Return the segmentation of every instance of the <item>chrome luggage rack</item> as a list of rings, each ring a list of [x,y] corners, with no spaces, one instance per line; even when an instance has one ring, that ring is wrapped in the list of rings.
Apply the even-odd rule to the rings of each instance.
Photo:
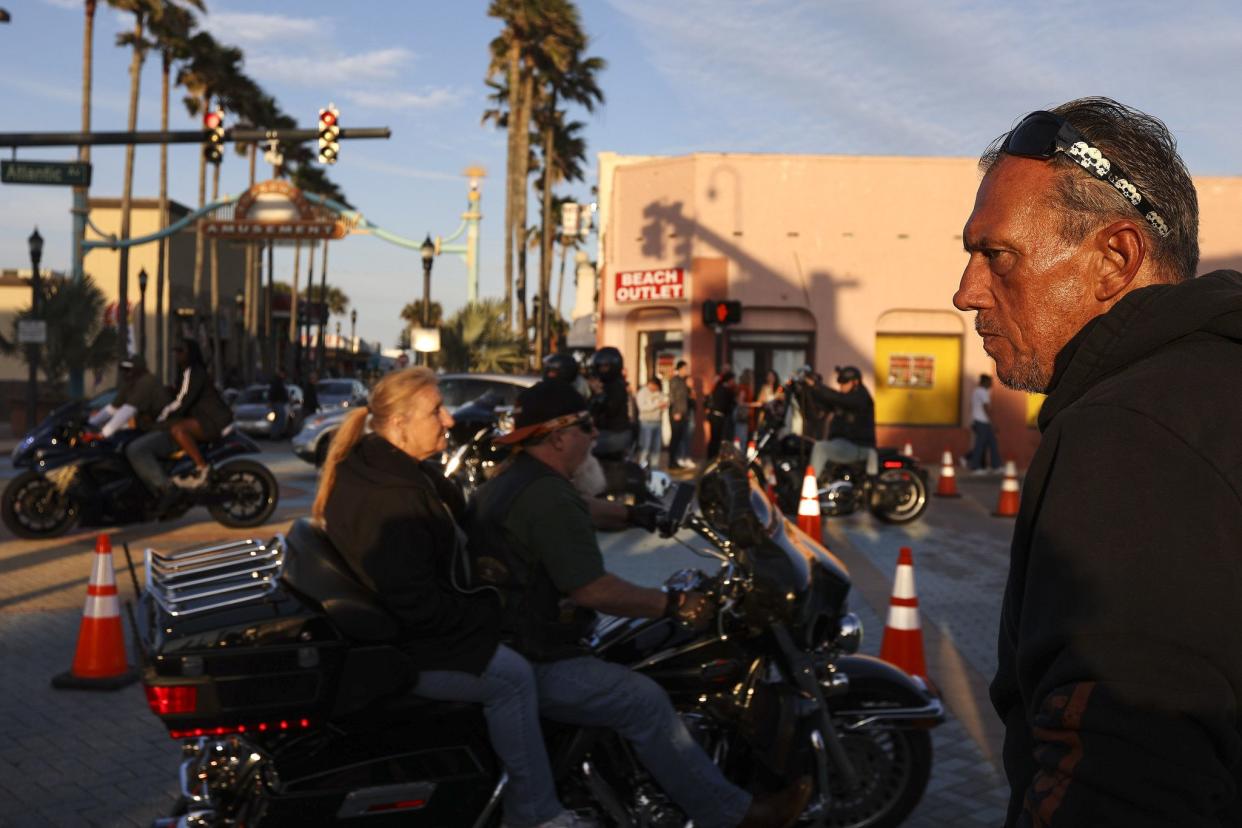
[[[278,534],[266,543],[252,539],[185,548],[162,554],[151,548],[145,549],[145,567],[147,590],[161,607],[173,617],[183,617],[264,598],[275,590],[284,562],[285,536]]]

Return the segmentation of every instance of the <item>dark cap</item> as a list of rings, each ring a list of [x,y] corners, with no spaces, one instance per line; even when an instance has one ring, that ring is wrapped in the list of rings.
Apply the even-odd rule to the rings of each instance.
[[[124,370],[132,370],[136,369],[140,371],[147,369],[145,359],[141,354],[135,354],[126,357],[119,362],[119,367]]]
[[[860,370],[854,366],[849,365],[845,366],[836,366],[836,379],[838,383],[843,383],[851,381],[861,381],[862,377]]]
[[[557,380],[543,380],[519,393],[513,412],[515,426],[513,431],[499,438],[494,442],[504,445],[513,445],[572,424],[584,415],[588,415],[588,402],[568,383]]]

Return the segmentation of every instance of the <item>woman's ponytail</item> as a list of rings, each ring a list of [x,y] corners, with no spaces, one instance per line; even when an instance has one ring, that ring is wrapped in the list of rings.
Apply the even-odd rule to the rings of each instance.
[[[337,464],[346,457],[361,438],[365,430],[369,409],[364,406],[350,413],[330,441],[328,454],[322,470],[318,489],[312,508],[312,517],[318,524],[323,525],[326,505],[335,482]]]

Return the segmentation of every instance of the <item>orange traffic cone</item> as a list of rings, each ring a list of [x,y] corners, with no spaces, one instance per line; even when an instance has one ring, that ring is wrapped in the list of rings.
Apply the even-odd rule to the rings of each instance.
[[[901,547],[899,554],[890,606],[881,647],[880,657],[910,674],[926,678],[927,673],[915,585],[912,552],[909,547]]]
[[[798,511],[797,524],[799,528],[817,542],[821,542],[822,534],[822,525],[821,514],[818,496],[818,485],[813,468],[808,466],[805,474]]]
[[[956,482],[956,473],[952,453],[946,448],[942,456],[942,466],[935,494],[941,497],[955,498],[960,496]]]
[[[1000,517],[1014,517],[1018,514],[1020,501],[1020,489],[1014,461],[1008,460],[1004,468],[1004,478],[1001,487],[997,509],[993,512],[993,516]]]
[[[914,453],[912,443],[906,442],[903,447],[901,452],[903,456],[909,457],[913,457]]]
[[[127,665],[112,556],[110,537],[101,533],[97,538],[92,572],[78,638],[76,653],[70,670],[52,678],[52,687],[59,688],[114,690],[129,684],[137,679],[137,671]]]
[[[746,458],[747,462],[753,462],[757,456],[757,448],[755,440],[749,440],[746,447]]]

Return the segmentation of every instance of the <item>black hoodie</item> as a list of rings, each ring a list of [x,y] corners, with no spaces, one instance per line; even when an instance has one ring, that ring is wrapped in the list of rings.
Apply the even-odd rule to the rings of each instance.
[[[998,671],[990,689],[993,703],[1006,725],[1005,764],[1012,790],[1007,826],[1237,826],[1242,824],[1242,408],[1242,274],[1221,270],[1183,283],[1140,288],[1082,329],[1058,355],[1050,392],[1038,419],[1043,438],[1028,472],[1015,531],[1000,627]]]

